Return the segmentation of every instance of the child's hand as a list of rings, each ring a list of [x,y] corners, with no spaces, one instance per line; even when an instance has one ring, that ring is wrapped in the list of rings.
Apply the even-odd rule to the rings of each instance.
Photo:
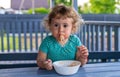
[[[48,60],[44,61],[45,68],[48,70],[52,70],[53,66],[52,67],[52,62],[49,58]]]
[[[88,51],[88,49],[83,45],[79,47],[77,47],[76,60],[79,60],[81,62],[81,66],[87,63],[87,59],[89,54]]]

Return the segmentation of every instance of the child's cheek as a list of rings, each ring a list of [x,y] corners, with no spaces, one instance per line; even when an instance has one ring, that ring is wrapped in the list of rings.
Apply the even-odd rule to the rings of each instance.
[[[65,39],[67,39],[71,36],[69,34],[65,34],[64,38],[65,36]]]

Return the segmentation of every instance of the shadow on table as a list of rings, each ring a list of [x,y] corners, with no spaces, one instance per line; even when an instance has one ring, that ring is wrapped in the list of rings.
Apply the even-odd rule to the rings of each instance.
[[[62,76],[67,77],[67,76],[72,77],[87,77],[86,74],[86,72],[82,66],[80,69],[79,67],[79,71],[75,74],[71,75],[63,75],[57,74],[55,70],[54,69],[52,70],[48,70],[39,68],[37,72],[38,76],[40,73],[41,77],[43,74],[43,76],[56,77],[64,77]]]

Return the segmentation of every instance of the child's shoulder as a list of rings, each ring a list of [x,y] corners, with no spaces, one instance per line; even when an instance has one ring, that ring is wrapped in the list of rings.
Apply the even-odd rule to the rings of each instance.
[[[71,37],[69,38],[74,39],[78,39],[78,36],[74,34],[73,34],[69,36]]]
[[[73,41],[79,41],[80,40],[78,36],[76,35],[70,35],[70,40]]]
[[[79,37],[76,35],[71,35],[70,37],[70,41],[76,45],[78,46],[82,45],[82,44]]]
[[[43,40],[48,41],[53,39],[53,36],[51,35],[46,36]]]

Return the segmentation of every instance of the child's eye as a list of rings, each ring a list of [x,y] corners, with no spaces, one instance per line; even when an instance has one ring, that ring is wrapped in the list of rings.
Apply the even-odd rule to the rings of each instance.
[[[65,28],[69,25],[66,24],[64,24],[64,28]]]
[[[55,28],[56,27],[60,26],[58,24],[54,24]]]

